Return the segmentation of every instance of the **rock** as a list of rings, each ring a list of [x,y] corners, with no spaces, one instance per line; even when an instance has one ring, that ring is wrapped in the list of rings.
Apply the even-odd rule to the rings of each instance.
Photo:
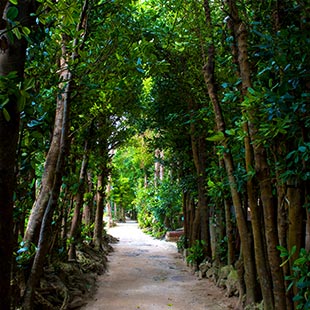
[[[217,282],[218,274],[218,268],[217,268],[213,266],[207,270],[206,275],[207,278],[212,280],[215,284]]]
[[[228,277],[228,276],[232,270],[234,270],[233,266],[229,265],[220,268],[218,276],[217,285],[217,286],[221,287],[226,288],[226,281]]]
[[[207,277],[206,276],[206,274],[208,270],[209,269],[213,266],[212,265],[209,261],[206,261],[202,262],[199,266],[199,278]]]
[[[237,271],[234,268],[233,271],[232,269],[227,277],[226,284],[226,296],[230,297],[233,296],[238,296],[239,294],[239,284]]]

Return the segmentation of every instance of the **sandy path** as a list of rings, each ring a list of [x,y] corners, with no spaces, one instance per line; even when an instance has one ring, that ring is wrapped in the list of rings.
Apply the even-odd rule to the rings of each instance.
[[[109,257],[108,271],[98,279],[98,289],[92,300],[82,309],[87,310],[131,310],[135,309],[146,310],[166,310],[170,309],[177,310],[204,310],[202,309],[215,310],[232,309],[236,299],[229,299],[224,296],[224,292],[218,288],[212,283],[206,279],[200,280],[192,274],[177,252],[175,244],[153,239],[138,229],[136,223],[130,221],[124,224],[119,224],[115,227],[109,230],[110,234],[120,239],[120,242],[113,246],[115,250]]]

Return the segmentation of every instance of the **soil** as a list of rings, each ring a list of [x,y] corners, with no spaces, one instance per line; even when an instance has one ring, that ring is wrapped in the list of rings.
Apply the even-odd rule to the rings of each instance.
[[[107,230],[109,234],[119,239],[118,243],[113,245],[114,250],[109,256],[108,271],[97,279],[97,290],[90,301],[81,310],[132,310],[136,309],[145,310],[166,310],[170,309],[179,310],[216,310],[233,309],[237,303],[237,297],[225,297],[225,291],[217,287],[214,283],[207,279],[199,279],[186,264],[178,252],[175,243],[155,239],[138,229],[137,223],[132,221],[125,222]]]

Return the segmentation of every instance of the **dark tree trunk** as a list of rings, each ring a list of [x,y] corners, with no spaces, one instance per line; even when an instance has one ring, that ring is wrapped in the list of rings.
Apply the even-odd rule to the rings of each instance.
[[[72,221],[71,226],[69,237],[71,241],[69,252],[69,260],[76,260],[76,246],[80,238],[80,232],[82,221],[82,215],[83,201],[85,190],[85,181],[87,173],[88,162],[89,158],[89,143],[86,139],[84,147],[84,153],[80,171],[79,182],[77,193],[75,196],[74,201],[75,208],[74,209],[74,213]]]
[[[276,207],[272,193],[272,185],[266,151],[262,145],[257,142],[257,129],[254,124],[256,119],[257,112],[254,109],[247,112],[249,119],[248,123],[249,133],[253,147],[253,153],[257,178],[259,183],[260,195],[263,207],[265,230],[265,234],[267,245],[268,258],[272,279],[272,283],[274,299],[274,309],[286,309],[286,300],[283,274],[280,265],[281,264],[279,254],[276,248],[279,243],[277,230],[276,215]],[[238,53],[238,62],[242,87],[242,93],[244,96],[248,93],[248,89],[252,86],[251,81],[251,71],[248,58],[247,39],[247,30],[245,25],[240,18],[238,8],[235,0],[229,0],[228,3],[232,21],[232,25]],[[270,298],[268,300],[270,303]]]
[[[195,216],[195,226],[193,230],[193,234],[192,238],[197,238],[191,242],[195,242],[195,240],[202,240],[205,242],[204,249],[204,256],[211,257],[211,243],[209,221],[209,213],[207,199],[207,189],[205,185],[206,175],[207,156],[206,135],[203,129],[198,131],[199,125],[193,123],[192,121],[191,126],[191,131],[190,133],[191,137],[192,155],[196,170],[197,180],[198,200],[198,204]],[[190,99],[189,109],[194,110],[198,109],[198,106]]]
[[[92,175],[90,171],[88,171],[87,174],[87,189],[88,197],[87,202],[84,208],[83,215],[84,222],[86,226],[92,225],[90,224],[94,222],[94,203],[93,190]]]
[[[34,227],[29,227],[29,234],[25,241],[33,240],[36,236],[36,231],[39,230],[38,247],[31,270],[24,296],[23,309],[28,310],[33,308],[35,290],[40,280],[46,256],[50,248],[50,242],[53,235],[52,223],[54,212],[57,206],[62,180],[64,163],[68,150],[68,143],[69,121],[71,98],[72,85],[73,81],[72,75],[67,66],[68,56],[65,43],[66,39],[62,41],[61,78],[66,82],[60,84],[60,94],[57,98],[58,113],[55,122],[54,136],[51,145],[52,151],[52,168],[47,158],[45,166],[45,170],[53,169],[50,171],[46,171],[47,182],[50,189],[50,193],[46,193],[43,197],[44,205],[39,204],[34,213],[35,215],[32,223]],[[80,17],[79,23],[76,30],[81,30],[85,21],[88,1],[85,1]],[[70,58],[75,59],[76,53],[73,51]],[[77,48],[77,42],[76,40],[73,47]]]
[[[42,183],[38,196],[32,208],[27,227],[25,232],[24,241],[28,243],[36,243],[38,239],[42,221],[44,214],[46,208],[50,198],[51,192],[53,188],[56,168],[58,158],[60,150],[60,143],[62,131],[63,116],[64,110],[64,106],[62,100],[57,100],[56,112],[54,126],[53,137],[46,159],[41,183]]]
[[[69,123],[70,97],[71,89],[70,91],[71,76],[69,72],[67,72],[68,75],[66,80],[68,81],[65,87],[65,91],[57,99],[62,103],[58,103],[58,106],[62,106],[61,110],[63,111],[61,127],[60,134],[59,148],[55,170],[53,174],[53,182],[47,205],[45,208],[43,217],[41,221],[39,237],[37,250],[31,270],[24,296],[23,309],[28,310],[33,308],[35,290],[40,280],[40,277],[43,271],[44,262],[50,248],[50,243],[53,236],[52,221],[55,209],[56,209],[61,188],[65,156],[68,149],[67,145],[68,139]]]
[[[237,224],[240,236],[242,248],[242,254],[244,266],[244,273],[246,289],[246,304],[253,304],[256,300],[256,273],[254,260],[252,252],[252,238],[248,228],[244,210],[242,205],[242,201],[240,194],[237,190],[237,184],[234,172],[234,164],[231,152],[225,152],[223,157],[231,191],[232,199],[235,208]],[[227,133],[225,133],[226,127],[219,102],[218,97],[214,72],[215,66],[215,47],[213,43],[209,45],[207,62],[203,68],[204,79],[208,89],[208,93],[213,106],[217,130],[222,133],[225,138]],[[206,22],[210,32],[212,30],[212,23],[209,4],[208,0],[204,0],[204,8],[206,16]],[[228,143],[223,139],[222,143],[225,149],[229,149]],[[203,58],[206,59],[205,54]],[[211,38],[210,37],[212,43],[212,36]]]
[[[102,249],[103,226],[104,203],[105,195],[105,186],[107,177],[104,173],[98,176],[96,201],[97,203],[95,221],[95,226],[94,231],[93,242],[95,246],[98,250]]]
[[[227,239],[227,264],[230,265],[234,265],[234,264],[236,260],[235,255],[236,257],[235,242],[234,227],[232,219],[231,209],[232,205],[231,201],[229,199],[225,198],[224,200],[225,212],[226,235]]]
[[[11,297],[10,290],[10,275],[12,264],[13,238],[13,193],[15,189],[15,183],[16,155],[18,139],[20,115],[20,111],[18,105],[18,94],[8,96],[8,102],[0,111],[0,208],[0,291],[1,309],[6,310],[10,309],[10,301]],[[18,39],[15,37],[12,43],[6,33],[11,30],[5,19],[7,10],[14,5],[8,1],[1,1],[0,6],[0,77],[5,83],[5,79],[14,83],[9,74],[13,72],[17,72],[15,79],[16,84],[23,79],[27,42],[25,38]],[[30,13],[36,10],[31,1],[19,1],[17,8],[19,12],[16,21],[21,23],[22,26],[31,27]],[[0,89],[1,95],[6,95],[9,89]]]
[[[51,145],[46,158],[42,180],[42,184],[37,198],[31,211],[24,239],[25,242],[36,242],[37,240],[45,210],[49,201],[51,192],[52,192],[54,185],[55,172],[61,146],[63,116],[64,112],[63,98],[57,100],[56,112],[53,135]],[[72,74],[69,70],[67,65],[70,57],[74,61],[77,57],[76,49],[78,48],[78,38],[74,38],[73,49],[70,55],[66,47],[66,39],[64,35],[61,43],[62,55],[60,62],[60,74],[59,81],[68,81],[66,87],[62,82],[61,97],[68,97],[64,99],[70,102],[69,95],[72,87],[73,79]],[[88,6],[88,0],[85,0],[80,16],[80,19],[76,29],[77,33],[82,30],[86,23]],[[86,29],[85,29],[84,38],[86,34]]]

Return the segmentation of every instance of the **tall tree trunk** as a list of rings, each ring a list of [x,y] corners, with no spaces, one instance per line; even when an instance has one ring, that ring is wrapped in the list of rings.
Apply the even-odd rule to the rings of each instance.
[[[263,234],[264,228],[262,219],[261,215],[262,211],[261,205],[257,203],[258,200],[256,190],[254,183],[254,179],[250,175],[253,164],[253,152],[250,139],[248,133],[245,138],[245,150],[246,166],[246,170],[248,174],[247,185],[247,191],[248,203],[251,213],[251,221],[253,234],[254,244],[254,250],[256,266],[261,289],[264,302],[264,307],[271,310],[274,309],[274,303],[272,289],[272,284],[270,278],[270,273],[268,267],[268,258],[265,251],[266,247],[264,240]],[[248,130],[247,123],[243,123],[243,128],[245,133],[249,132]]]
[[[189,232],[189,193],[184,191],[182,193],[182,204],[183,220],[184,238],[184,248],[187,248],[188,246]]]
[[[280,265],[281,263],[279,254],[276,248],[279,243],[277,230],[276,215],[276,206],[274,202],[274,198],[272,192],[272,185],[266,151],[260,143],[257,143],[257,129],[254,124],[256,114],[254,109],[248,112],[249,119],[249,131],[254,153],[255,168],[260,190],[260,195],[263,205],[265,229],[265,233],[267,244],[268,258],[270,266],[274,296],[274,309],[286,309],[286,300],[283,274]],[[239,12],[235,0],[229,0],[228,2],[233,25],[233,29],[238,51],[238,62],[242,86],[242,94],[245,96],[251,86],[251,72],[248,59],[247,42],[247,31],[244,24],[239,17]]]
[[[53,235],[52,223],[54,212],[56,208],[60,192],[60,188],[62,183],[63,169],[67,147],[67,140],[69,128],[69,117],[70,95],[70,76],[68,76],[68,82],[66,86],[66,91],[62,94],[61,99],[63,106],[63,121],[61,125],[61,131],[60,148],[54,175],[53,186],[50,194],[48,203],[45,210],[41,225],[38,243],[37,250],[31,270],[24,296],[23,309],[28,310],[33,308],[35,290],[40,280],[40,277],[42,273],[46,256],[50,248],[49,244]]]
[[[91,225],[94,221],[94,204],[93,189],[92,174],[89,170],[87,173],[87,192],[89,196],[88,197],[87,202],[83,211],[83,217],[85,225],[87,226]]]
[[[49,195],[43,197],[44,205],[42,209],[42,204],[38,204],[32,224],[36,226],[29,229],[30,233],[26,241],[32,240],[36,237],[35,233],[38,229],[40,230],[37,250],[31,270],[24,296],[23,309],[28,310],[33,308],[35,290],[40,280],[40,277],[43,271],[44,262],[47,254],[50,248],[49,244],[53,235],[52,223],[54,212],[57,206],[61,186],[62,182],[63,170],[66,154],[68,150],[68,143],[69,121],[71,99],[71,95],[73,79],[71,72],[69,71],[67,63],[68,59],[68,55],[65,44],[66,40],[63,39],[62,46],[61,71],[61,78],[64,82],[60,84],[60,94],[57,98],[57,106],[61,112],[55,123],[60,128],[54,128],[54,133],[56,133],[51,143],[51,147],[54,148],[52,161],[53,163],[54,171],[50,171],[50,173],[46,173],[47,178],[46,182],[51,186]],[[76,29],[80,31],[85,22],[86,14],[88,7],[88,0],[85,0],[83,8],[80,15],[80,19]],[[76,58],[77,38],[74,43],[74,48],[71,57],[72,61]],[[50,167],[47,159],[45,167],[48,171]]]
[[[80,238],[82,219],[82,215],[83,201],[85,190],[85,182],[87,174],[87,170],[89,158],[89,143],[87,139],[85,141],[83,158],[80,171],[79,179],[79,183],[77,193],[74,198],[74,205],[75,205],[73,218],[72,221],[69,236],[71,242],[69,250],[69,254],[68,256],[69,260],[76,260],[76,246]]]
[[[224,152],[223,157],[231,191],[232,198],[236,213],[236,218],[242,246],[242,252],[245,274],[246,296],[246,304],[253,304],[256,300],[256,273],[252,250],[251,234],[250,233],[247,226],[247,222],[242,204],[242,200],[240,194],[237,190],[237,184],[234,173],[234,165],[231,152]],[[215,47],[211,38],[211,43],[208,50],[208,57],[207,62],[204,66],[203,71],[204,77],[207,87],[209,96],[213,106],[217,130],[222,133],[224,137],[227,136],[225,132],[226,128],[219,102],[217,92],[214,73],[215,65]],[[208,0],[204,0],[204,6],[206,17],[206,22],[211,32],[212,30],[212,24],[210,8]],[[225,149],[230,149],[225,138],[222,143]],[[203,50],[203,58],[206,59],[206,58]]]
[[[10,291],[10,274],[12,265],[13,237],[13,193],[15,189],[15,182],[16,156],[19,130],[20,112],[18,105],[18,97],[20,94],[10,95],[7,102],[0,111],[0,211],[0,291],[1,309],[6,310],[10,309],[11,292]],[[13,7],[12,3],[8,1],[1,1],[0,6],[0,76],[4,84],[6,79],[12,83],[13,81],[9,73],[17,72],[15,79],[16,84],[23,80],[26,54],[27,42],[25,38],[18,39],[16,37],[11,41],[7,35],[10,31],[11,24],[7,23],[6,18],[6,14],[9,8]],[[21,26],[30,27],[31,23],[30,13],[35,12],[35,7],[33,1],[19,1],[17,6],[18,14],[15,21],[21,23]],[[8,89],[0,89],[1,96],[8,94]]]
[[[206,165],[207,161],[206,150],[207,150],[206,143],[206,135],[203,131],[199,132],[196,128],[200,126],[192,122],[191,125],[191,135],[192,155],[196,170],[197,179],[198,201],[198,205],[195,216],[196,217],[194,222],[195,224],[194,233],[193,237],[198,238],[195,240],[202,240],[205,242],[204,249],[204,256],[212,257],[211,248],[211,243],[209,221],[209,213],[207,199],[207,190],[205,185],[206,177]],[[190,98],[189,110],[197,109],[197,108]]]
[[[226,231],[227,243],[227,263],[228,265],[232,265],[234,264],[236,259],[235,258],[236,252],[235,247],[235,243],[234,226],[232,216],[232,210],[231,212],[232,204],[231,199],[228,199],[225,194],[223,199],[224,205]],[[223,159],[219,159],[219,166],[223,169],[225,169],[225,165]],[[224,183],[224,180],[221,181]]]
[[[284,172],[283,170],[275,169],[276,177],[277,199],[277,228],[278,232],[279,244],[285,248],[288,248],[288,204],[288,200],[286,196],[286,190],[287,186],[281,179],[280,175]],[[285,142],[281,141],[277,141],[279,142],[274,146],[273,152],[274,156],[274,162],[278,162],[279,160],[277,156],[280,155],[281,157],[287,152],[283,150],[283,146],[285,149]],[[289,310],[294,308],[292,298],[293,300],[293,294],[292,290],[288,290],[289,282],[285,281],[286,300],[287,308]],[[283,269],[284,278],[285,277],[290,275],[290,264],[284,264]]]
[[[104,203],[105,195],[105,187],[107,176],[104,172],[98,176],[96,201],[97,203],[95,221],[95,226],[94,231],[93,242],[95,246],[95,248],[99,250],[102,249],[103,226]]]
[[[112,227],[113,225],[113,221],[112,210],[111,201],[109,200],[106,205],[107,209],[108,221],[108,227]],[[107,197],[111,196],[110,195],[111,189],[111,178],[109,175],[108,181],[106,193]]]
[[[251,176],[254,159],[253,148],[251,142],[249,130],[247,122],[243,122],[243,130],[246,134],[244,139],[245,151],[245,158],[246,170],[248,174],[247,184],[246,182],[248,203],[251,214],[251,220],[253,235],[255,260],[257,271],[265,307],[268,309],[274,309],[274,302],[270,271],[268,261],[265,238],[263,232],[264,223],[261,215],[263,211],[260,204],[258,203],[257,186],[256,180]],[[233,19],[228,22],[235,41],[232,47],[233,63],[238,66],[239,60],[239,55],[235,36]],[[241,78],[240,70],[237,70],[237,75]]]
[[[37,241],[44,213],[50,198],[50,194],[54,185],[55,172],[60,150],[60,146],[62,135],[62,128],[61,128],[63,121],[64,107],[62,101],[58,99],[57,102],[55,120],[53,134],[51,143],[45,162],[44,170],[41,183],[42,184],[37,198],[32,208],[24,238],[24,242],[35,242]],[[60,81],[68,81],[68,84],[63,84],[63,89],[61,89],[62,96],[68,96],[67,92],[70,88],[73,80],[71,73],[68,70],[68,53],[66,49],[66,40],[62,39],[62,57],[60,61],[61,68],[60,69]],[[77,26],[77,33],[82,30],[86,23],[88,6],[88,0],[85,0],[80,16],[79,22]],[[78,39],[74,38],[73,49],[70,59],[74,60],[78,57],[76,51],[78,43]],[[86,36],[86,29],[84,28],[85,32],[82,38]]]
[[[37,198],[32,208],[25,233],[24,241],[28,243],[35,243],[37,242],[40,229],[44,213],[48,203],[54,183],[55,172],[60,150],[60,142],[61,138],[64,109],[63,100],[57,100],[56,113],[55,117],[53,135],[52,140],[45,162],[44,171],[42,177],[40,190]]]
[[[231,201],[226,198],[224,198],[225,216],[226,231],[227,243],[227,264],[232,266],[235,262],[235,252],[236,254],[235,247],[235,239],[232,219],[231,210]]]
[[[294,245],[297,249],[295,253],[292,257],[291,263],[298,258],[301,247],[304,245],[303,234],[304,227],[303,223],[305,216],[303,205],[302,197],[303,193],[300,182],[297,180],[292,178],[287,185],[287,190],[288,212],[288,248],[290,251]]]

